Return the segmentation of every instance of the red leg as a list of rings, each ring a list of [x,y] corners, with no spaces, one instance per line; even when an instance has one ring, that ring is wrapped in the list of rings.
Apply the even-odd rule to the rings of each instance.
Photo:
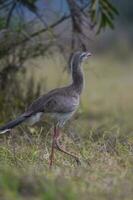
[[[61,152],[62,152],[74,158],[79,166],[80,162],[80,161],[78,157],[71,153],[65,150],[60,144],[59,140],[61,136],[60,135],[59,130],[60,129],[56,128],[56,132],[55,141],[54,140],[55,143],[54,144],[55,148]]]
[[[53,138],[52,143],[52,145],[50,158],[49,167],[51,168],[53,164],[54,156],[55,140],[56,134],[56,126],[54,126],[53,136],[52,140]]]

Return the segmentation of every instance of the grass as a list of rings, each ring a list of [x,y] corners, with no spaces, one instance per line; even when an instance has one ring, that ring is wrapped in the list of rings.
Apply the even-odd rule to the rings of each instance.
[[[94,57],[84,65],[85,70],[86,86],[82,96],[80,108],[71,122],[67,124],[63,131],[62,137],[62,141],[69,150],[79,156],[81,160],[81,166],[77,166],[73,159],[56,151],[54,167],[50,171],[48,165],[50,152],[51,136],[51,128],[46,118],[45,122],[46,126],[38,127],[29,128],[24,125],[13,130],[11,135],[0,136],[0,199],[5,200],[36,200],[40,199],[49,200],[58,199],[75,200],[79,199],[88,200],[102,200],[106,199],[111,200],[131,200],[133,196],[133,129],[132,125],[133,111],[132,103],[133,101],[133,81],[132,76],[133,70],[132,65],[133,61],[131,57],[122,61],[111,55]],[[52,60],[48,58],[44,61],[40,58],[34,62],[34,66],[39,66],[29,70],[35,74],[35,79],[44,78],[48,89],[54,88],[59,85],[65,85],[68,80],[68,76],[65,71],[62,75],[61,66],[63,62],[63,58],[59,56],[55,56]]]

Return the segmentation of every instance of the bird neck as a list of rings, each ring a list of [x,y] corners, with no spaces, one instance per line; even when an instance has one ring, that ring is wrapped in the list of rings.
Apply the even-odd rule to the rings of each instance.
[[[82,68],[81,63],[75,63],[72,67],[72,80],[73,80],[72,84],[75,90],[78,94],[82,94],[81,93],[83,89],[84,83],[84,77]]]

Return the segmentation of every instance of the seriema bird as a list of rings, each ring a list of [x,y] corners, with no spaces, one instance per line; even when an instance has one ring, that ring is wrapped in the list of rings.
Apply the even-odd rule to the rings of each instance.
[[[59,141],[60,137],[60,128],[62,128],[66,122],[67,121],[71,118],[77,109],[79,105],[80,100],[80,96],[82,92],[84,84],[84,79],[82,67],[82,62],[92,55],[88,52],[75,52],[71,57],[70,61],[70,65],[72,76],[72,83],[69,85],[65,87],[59,88],[57,88],[41,96],[30,105],[25,112],[14,120],[9,122],[5,125],[1,127],[0,128],[0,134],[5,133],[21,123],[27,121],[32,123],[30,124],[33,124],[37,122],[41,119],[42,115],[44,115],[48,113],[54,118],[54,126],[52,142],[52,147],[50,157],[50,166],[52,166],[54,157],[54,149],[56,149],[64,153],[69,155],[75,159],[77,163],[80,163],[79,158],[71,153],[67,151],[61,146]]]

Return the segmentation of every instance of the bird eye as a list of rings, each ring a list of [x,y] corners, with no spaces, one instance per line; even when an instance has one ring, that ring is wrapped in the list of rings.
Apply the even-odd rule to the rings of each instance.
[[[80,56],[81,60],[82,59],[86,56],[86,53],[84,51]]]

